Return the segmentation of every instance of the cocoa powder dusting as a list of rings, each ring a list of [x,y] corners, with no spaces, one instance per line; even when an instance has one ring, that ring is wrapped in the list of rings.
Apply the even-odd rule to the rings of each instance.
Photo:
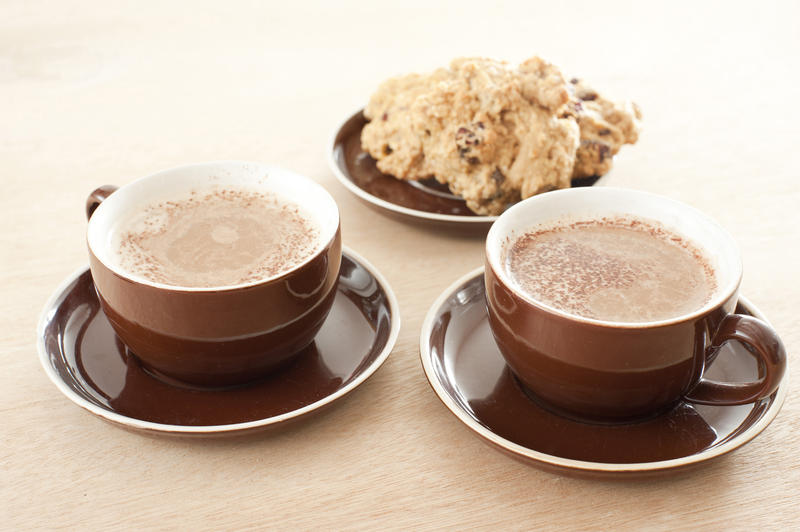
[[[230,286],[265,279],[289,270],[309,257],[317,248],[319,232],[309,216],[303,216],[298,206],[271,194],[243,188],[224,188],[193,192],[186,198],[152,204],[125,222],[119,232],[117,256],[122,269],[151,281],[177,286],[198,287]]]
[[[519,288],[537,300],[564,312],[595,319],[624,322],[642,322],[666,319],[699,309],[709,301],[718,285],[711,264],[696,245],[656,223],[640,219],[619,217],[574,222],[527,233],[507,245],[504,261],[507,271]]]

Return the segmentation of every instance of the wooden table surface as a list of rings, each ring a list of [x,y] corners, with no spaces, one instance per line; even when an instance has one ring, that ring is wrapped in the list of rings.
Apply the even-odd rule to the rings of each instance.
[[[582,76],[613,97],[635,99],[644,111],[644,132],[637,146],[623,148],[605,184],[658,192],[694,205],[718,220],[739,241],[746,264],[742,292],[768,316],[788,346],[791,381],[800,382],[800,285],[797,278],[800,217],[798,67],[800,9],[796,3],[691,3],[668,7],[649,3],[597,2],[544,3],[326,2],[312,4],[231,2],[53,3],[6,0],[0,4],[0,400],[0,528],[141,528],[449,528],[680,529],[783,529],[800,527],[799,401],[792,392],[777,419],[758,438],[730,455],[691,472],[645,481],[604,481],[567,478],[519,463],[481,443],[435,398],[422,371],[417,350],[420,325],[431,303],[455,278],[482,264],[482,239],[457,237],[397,222],[364,207],[335,180],[326,163],[325,145],[334,126],[366,102],[377,83],[390,75],[440,66],[459,55],[484,55],[518,61],[537,53],[561,66],[568,76]],[[385,365],[351,396],[320,416],[287,430],[243,440],[186,441],[143,436],[106,424],[68,401],[46,377],[37,359],[34,330],[39,312],[56,285],[87,261],[83,202],[88,192],[102,183],[122,184],[166,167],[220,158],[273,162],[314,178],[331,192],[341,208],[344,241],[383,271],[398,295],[403,321],[399,341]]]

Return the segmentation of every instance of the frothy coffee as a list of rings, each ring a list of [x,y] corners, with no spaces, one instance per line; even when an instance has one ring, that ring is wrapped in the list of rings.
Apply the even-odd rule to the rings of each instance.
[[[530,232],[510,243],[505,254],[505,267],[518,288],[536,300],[567,313],[588,318],[617,322],[645,322],[669,319],[700,309],[711,299],[718,285],[709,262],[698,247],[683,237],[666,229],[658,223],[636,218],[602,219],[558,225]]]
[[[312,255],[318,247],[319,231],[311,216],[306,215],[298,205],[276,195],[247,188],[227,186],[195,190],[181,198],[150,204],[119,223],[114,230],[112,248],[119,267],[126,272],[154,282],[186,287],[211,287],[236,285],[260,280],[288,271]]]

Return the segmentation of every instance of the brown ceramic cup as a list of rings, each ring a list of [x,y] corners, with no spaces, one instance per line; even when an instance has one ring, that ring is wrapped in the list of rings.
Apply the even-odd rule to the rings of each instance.
[[[562,414],[581,419],[600,420],[627,420],[660,413],[682,400],[709,405],[737,405],[755,402],[774,393],[785,371],[786,355],[780,338],[768,324],[753,317],[734,314],[742,275],[741,257],[736,243],[724,229],[699,211],[674,200],[639,191],[600,187],[559,190],[530,198],[507,210],[493,225],[487,237],[485,283],[490,326],[498,346],[507,363],[532,398]],[[633,323],[610,322],[568,314],[535,299],[514,283],[505,266],[506,247],[528,231],[560,222],[597,219],[626,215],[654,220],[696,244],[711,259],[718,286],[710,301],[691,313],[655,322]],[[715,382],[703,378],[704,368],[715,358],[721,345],[728,341],[742,342],[759,361],[759,381],[744,383]]]
[[[319,185],[307,178],[273,166],[235,161],[182,166],[145,177],[120,188],[105,186],[94,191],[87,200],[86,211],[89,218],[87,234],[91,272],[103,309],[115,332],[145,367],[162,376],[201,386],[226,386],[252,381],[286,364],[311,343],[330,311],[335,295],[341,259],[341,234],[338,208],[332,197]],[[272,193],[301,205],[320,229],[314,253],[300,264],[275,276],[239,285],[202,288],[173,286],[154,282],[123,270],[113,256],[112,236],[120,220],[152,203],[182,196],[208,185],[241,186]]]

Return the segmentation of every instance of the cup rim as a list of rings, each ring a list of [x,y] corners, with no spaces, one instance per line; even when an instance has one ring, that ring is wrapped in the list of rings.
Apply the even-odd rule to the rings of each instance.
[[[86,224],[86,240],[88,249],[92,257],[115,275],[130,282],[152,287],[161,290],[190,293],[212,293],[232,291],[250,288],[280,280],[302,269],[328,250],[340,232],[341,218],[338,205],[328,191],[313,179],[276,165],[244,160],[217,160],[173,166],[138,178],[120,187],[98,205]],[[103,258],[103,254],[96,251],[92,245],[90,230],[93,220],[99,219],[98,214],[102,216],[104,206],[108,209],[109,201],[116,195],[133,185],[157,178],[162,178],[168,174],[192,168],[223,166],[254,166],[266,172],[280,173],[301,180],[318,189],[334,209],[336,217],[336,226],[328,239],[321,238],[316,251],[291,268],[273,275],[244,283],[229,285],[190,287],[192,286],[173,285],[150,280],[125,271]],[[320,232],[326,233],[330,231],[323,227]]]
[[[734,239],[721,225],[708,215],[696,208],[669,197],[641,190],[618,187],[600,187],[560,189],[533,196],[514,205],[505,211],[492,226],[487,235],[484,251],[488,268],[507,290],[526,303],[543,311],[573,322],[602,327],[617,329],[643,329],[670,326],[691,321],[705,315],[724,304],[737,292],[741,283],[743,272],[740,248]],[[519,289],[510,279],[501,264],[497,263],[495,255],[490,251],[495,247],[500,251],[503,246],[503,240],[508,235],[499,233],[503,218],[508,218],[515,212],[531,208],[545,197],[552,201],[553,197],[586,194],[598,195],[608,193],[628,194],[634,196],[645,197],[673,205],[691,212],[722,235],[727,244],[736,254],[733,258],[734,270],[729,282],[716,290],[708,302],[696,310],[665,319],[642,322],[630,322],[606,320],[586,317],[560,310],[536,299]],[[659,221],[656,216],[652,220]]]

